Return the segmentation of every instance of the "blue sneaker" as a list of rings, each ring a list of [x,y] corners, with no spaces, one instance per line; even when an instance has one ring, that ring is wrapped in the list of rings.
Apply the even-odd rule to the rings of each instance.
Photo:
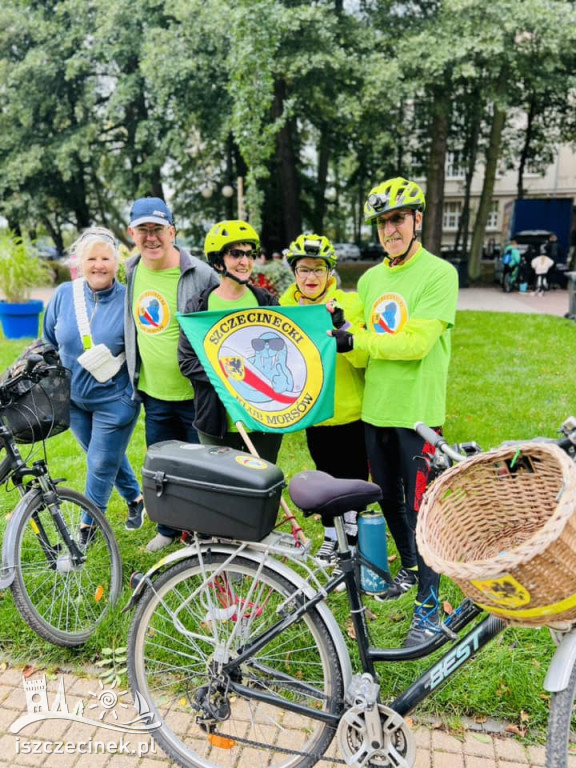
[[[436,634],[441,633],[440,621],[437,601],[432,605],[427,605],[423,604],[415,606],[414,613],[410,629],[404,642],[402,647],[412,647],[423,644]]]

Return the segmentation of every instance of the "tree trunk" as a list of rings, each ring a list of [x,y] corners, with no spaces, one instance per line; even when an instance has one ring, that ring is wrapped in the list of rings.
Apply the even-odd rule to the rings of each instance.
[[[312,213],[312,224],[314,232],[322,233],[324,226],[324,219],[326,212],[326,189],[330,155],[330,130],[328,125],[322,124],[318,150],[317,182],[314,194],[314,209]]]
[[[525,169],[529,155],[533,131],[534,122],[537,112],[537,97],[532,93],[527,116],[527,123],[524,142],[520,158],[517,181],[517,198],[522,199],[524,194],[523,181]]]
[[[41,219],[53,242],[55,246],[59,253],[64,253],[64,245],[62,233],[59,227],[53,224],[47,216],[42,216]]]
[[[277,135],[277,168],[280,185],[280,196],[282,209],[283,241],[290,242],[301,233],[302,225],[299,197],[299,188],[297,172],[297,157],[294,147],[293,132],[297,129],[293,120],[287,120]],[[287,92],[286,82],[282,79],[275,82],[274,119],[279,118],[282,114]]]
[[[442,235],[446,153],[450,119],[450,100],[444,93],[437,91],[434,95],[432,107],[431,144],[427,173],[426,194],[426,209],[423,221],[422,241],[426,249],[435,254],[439,254],[441,250]]]
[[[470,119],[471,123],[466,144],[466,151],[467,163],[465,175],[465,180],[464,197],[461,217],[460,217],[458,230],[455,242],[455,252],[457,253],[460,246],[460,242],[462,242],[461,248],[463,257],[467,259],[468,253],[468,235],[470,216],[471,187],[473,176],[475,171],[480,131],[480,110],[476,108],[471,111]]]
[[[474,226],[469,263],[469,276],[471,280],[476,280],[480,277],[482,255],[485,232],[491,205],[497,168],[500,152],[501,140],[506,118],[506,111],[498,100],[495,103],[489,141],[486,154],[486,163],[484,180],[477,214]],[[504,78],[501,77],[500,92],[505,88]]]

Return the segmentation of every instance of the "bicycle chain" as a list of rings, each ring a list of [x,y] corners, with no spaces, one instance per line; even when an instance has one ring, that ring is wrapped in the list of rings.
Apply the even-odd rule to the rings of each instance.
[[[249,746],[265,748],[268,750],[277,751],[285,754],[294,755],[299,755],[305,757],[311,757],[318,761],[329,761],[333,763],[345,765],[346,763],[343,759],[327,757],[323,754],[304,752],[258,742],[240,737],[233,736],[215,731],[214,732],[215,735],[221,737],[245,744]]]

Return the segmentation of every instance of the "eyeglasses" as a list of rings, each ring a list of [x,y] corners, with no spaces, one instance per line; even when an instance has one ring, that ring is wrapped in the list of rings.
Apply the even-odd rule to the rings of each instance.
[[[257,250],[245,251],[241,249],[236,249],[232,248],[225,252],[226,254],[239,261],[244,257],[247,257],[248,259],[255,260],[259,253]]]
[[[252,339],[251,344],[255,351],[262,351],[267,344],[272,351],[279,351],[284,348],[285,344],[284,340],[279,337],[273,337],[268,339],[264,339],[260,338]]]
[[[296,274],[301,277],[307,277],[311,274],[318,278],[321,278],[326,275],[328,271],[326,267],[317,267],[312,269],[304,266],[298,266],[294,269]]]
[[[161,237],[167,232],[169,228],[168,226],[158,225],[150,228],[142,226],[137,226],[134,231],[140,236],[153,235],[157,237]]]
[[[387,224],[392,224],[393,227],[397,227],[403,224],[406,219],[410,214],[406,212],[398,212],[385,219],[381,217],[377,219],[377,227],[380,229],[385,229]]]

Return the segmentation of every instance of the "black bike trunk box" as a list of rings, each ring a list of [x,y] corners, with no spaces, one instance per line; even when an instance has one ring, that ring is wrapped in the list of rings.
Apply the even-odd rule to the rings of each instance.
[[[247,453],[226,447],[198,445],[179,441],[166,441],[149,446],[142,472],[145,507],[151,520],[179,530],[194,531],[208,535],[252,541],[260,541],[275,527],[282,489],[285,484],[283,474],[279,467]]]

